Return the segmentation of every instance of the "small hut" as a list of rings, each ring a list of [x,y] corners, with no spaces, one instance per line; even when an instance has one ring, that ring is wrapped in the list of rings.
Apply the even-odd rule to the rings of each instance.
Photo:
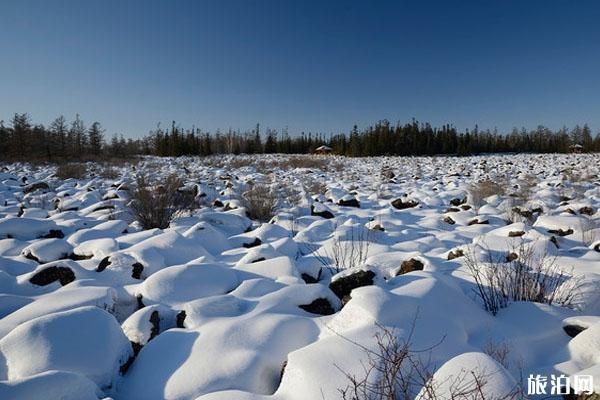
[[[324,145],[321,146],[315,149],[315,154],[326,155],[331,154],[333,150],[331,147]]]
[[[570,149],[572,153],[576,153],[578,154],[583,152],[583,146],[579,144],[574,144],[570,146]]]

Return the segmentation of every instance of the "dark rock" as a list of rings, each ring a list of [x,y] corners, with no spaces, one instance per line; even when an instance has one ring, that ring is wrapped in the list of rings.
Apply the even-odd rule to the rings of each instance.
[[[551,242],[557,247],[555,248],[559,248],[560,247],[559,244],[558,240],[555,236],[551,236],[550,241]]]
[[[446,213],[453,212],[460,212],[461,210],[459,208],[451,207],[445,210]]]
[[[417,259],[412,258],[410,259],[402,262],[400,270],[396,273],[396,276],[408,273],[410,272],[423,270],[424,266],[424,265],[421,261]]]
[[[186,318],[186,312],[183,310],[176,315],[176,327],[179,328],[185,328],[184,323],[184,322]]]
[[[224,207],[224,205],[220,200],[216,200],[213,202],[213,206],[216,207]]]
[[[568,208],[564,210],[565,212],[570,214],[572,215],[576,215],[576,213],[573,209],[569,208]]]
[[[347,207],[351,207],[360,208],[360,203],[357,199],[353,198],[352,199],[346,200],[340,199],[338,203],[338,205]]]
[[[474,225],[477,224],[489,224],[489,222],[488,220],[484,220],[474,219],[468,222],[468,226]]]
[[[392,201],[391,204],[394,208],[399,209],[404,209],[416,207],[419,203],[419,202],[413,200],[409,200],[405,202],[401,201],[403,200],[399,198],[397,199]]]
[[[160,319],[158,311],[156,311],[156,310],[152,312],[149,320],[152,325],[149,341],[153,339],[155,337],[160,333]]]
[[[384,227],[379,224],[377,224],[375,225],[370,228],[371,230],[375,230],[383,232],[385,231]]]
[[[320,212],[316,212],[314,209],[314,206],[311,206],[311,215],[314,216],[319,216],[326,219],[330,219],[334,218],[334,215],[328,210],[324,210]]]
[[[464,204],[460,206],[461,209],[466,211],[471,209],[472,208],[471,206],[467,204]]]
[[[51,266],[40,271],[30,278],[29,281],[31,283],[40,286],[45,286],[54,282],[58,280],[62,286],[64,286],[71,282],[75,281],[75,275],[71,269],[67,267]]]
[[[510,231],[508,234],[509,237],[520,237],[524,235],[526,233],[523,231]]]
[[[137,279],[141,279],[141,275],[144,268],[142,264],[138,262],[137,262],[132,265],[133,268],[132,273],[132,278]]]
[[[282,364],[280,372],[280,377],[279,382],[281,383],[284,374],[287,366],[288,361],[286,359]]]
[[[262,242],[260,238],[255,238],[252,242],[248,243],[243,243],[242,246],[246,248],[250,248],[258,246],[262,244]]]
[[[586,328],[576,325],[565,325],[564,327],[563,325],[563,329],[570,337],[574,337],[586,329]]]
[[[451,225],[454,225],[456,223],[450,216],[446,216],[443,221]]]
[[[455,198],[450,201],[450,204],[453,206],[457,207],[461,205],[466,203],[467,200],[466,197],[462,199],[458,198]]]
[[[336,312],[335,311],[328,300],[325,298],[318,298],[309,304],[301,305],[297,306],[306,311],[314,314],[325,315],[330,315]]]
[[[41,263],[39,259],[30,252],[26,252],[28,253],[24,253],[23,256],[28,259],[32,260],[38,263]]]
[[[263,261],[267,260],[266,259],[265,257],[261,257],[256,259],[255,259],[250,262],[251,263],[255,263]]]
[[[580,208],[579,211],[580,214],[591,216],[594,214],[594,210],[590,207],[587,206]]]
[[[352,290],[358,287],[367,286],[373,284],[373,278],[375,277],[375,273],[371,271],[367,271],[361,270],[349,275],[340,278],[330,283],[329,288],[335,293],[338,298],[342,299],[346,296],[350,294]]]
[[[143,345],[140,344],[135,342],[130,342],[132,346],[134,352],[134,356],[137,356],[142,348],[143,348]]]
[[[562,237],[570,235],[574,233],[573,229],[570,228],[567,230],[566,231],[561,228],[562,229],[558,229],[548,230],[549,233],[555,234]]]
[[[49,189],[49,185],[47,183],[43,182],[38,182],[25,186],[23,189],[23,193],[26,194],[39,190],[47,190]]]
[[[448,253],[447,260],[452,260],[464,256],[464,251],[461,249],[457,249]]]
[[[506,262],[512,262],[518,259],[520,257],[514,252],[510,252],[506,257]]]
[[[87,256],[85,255],[81,255],[73,253],[72,253],[67,257],[70,259],[76,261],[87,260],[93,258],[93,256],[91,255]]]
[[[138,308],[138,310],[144,308],[145,306],[145,304],[143,302],[143,296],[140,294],[139,293],[136,297],[137,304]]]
[[[302,273],[301,276],[301,278],[306,282],[304,283],[311,284],[318,283],[318,280],[310,275],[306,273]]]
[[[102,259],[96,269],[97,272],[101,272],[105,270],[111,263],[110,259],[109,261],[109,256],[106,256],[106,257]]]
[[[45,238],[48,239],[53,238],[57,238],[61,239],[64,238],[64,234],[61,230],[57,229],[55,230],[53,229],[48,231],[50,232],[46,235],[41,238]]]

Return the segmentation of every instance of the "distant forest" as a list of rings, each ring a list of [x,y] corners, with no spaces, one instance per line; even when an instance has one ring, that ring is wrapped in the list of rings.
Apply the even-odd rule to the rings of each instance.
[[[405,124],[391,124],[385,120],[360,131],[356,126],[349,132],[329,135],[306,133],[291,136],[286,130],[278,131],[271,129],[262,130],[258,123],[254,129],[242,132],[235,130],[207,132],[197,128],[185,129],[173,122],[170,128],[165,129],[160,126],[141,139],[125,139],[123,135],[113,135],[108,139],[99,121],[86,125],[79,116],[69,122],[62,115],[46,126],[33,123],[28,114],[16,114],[7,125],[0,120],[0,159],[8,161],[15,160],[31,161],[46,160],[50,161],[99,159],[140,155],[174,156],[191,155],[275,153],[309,154],[322,145],[329,145],[335,154],[352,156],[407,155],[462,155],[511,152],[561,153],[570,151],[570,145],[581,144],[585,152],[600,152],[600,134],[593,135],[587,125],[564,128],[555,131],[539,125],[535,130],[515,129],[509,133],[501,134],[496,131],[473,129],[460,132],[450,124],[438,128],[414,120]]]

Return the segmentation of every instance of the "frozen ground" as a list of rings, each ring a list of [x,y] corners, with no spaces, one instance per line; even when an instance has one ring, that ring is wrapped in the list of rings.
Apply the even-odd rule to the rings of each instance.
[[[465,386],[478,373],[486,375],[485,398],[503,398],[530,374],[593,374],[600,394],[600,231],[597,226],[600,198],[599,157],[594,155],[522,155],[457,158],[305,158],[287,162],[285,156],[259,156],[254,158],[148,159],[134,166],[115,167],[119,178],[56,179],[55,168],[15,164],[0,166],[0,398],[5,399],[257,399],[340,399],[352,376],[361,380],[385,333],[417,352],[412,355],[432,375],[437,399],[480,398],[469,394],[455,396],[457,376]],[[485,269],[487,253],[502,258],[526,248],[535,260],[551,261],[574,297],[564,304],[511,300],[494,315],[483,307],[466,259]],[[183,179],[202,207],[181,215],[166,229],[142,230],[127,207],[138,174],[144,174],[159,183],[173,172]],[[255,184],[268,185],[280,198],[270,224],[247,219],[242,194]],[[417,384],[410,384],[409,397],[434,398]],[[369,382],[381,382],[382,373],[370,373]]]

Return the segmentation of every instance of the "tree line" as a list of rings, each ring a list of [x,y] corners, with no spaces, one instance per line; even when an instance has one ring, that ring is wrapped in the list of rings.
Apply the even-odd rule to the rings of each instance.
[[[104,130],[99,122],[93,122],[88,127],[78,115],[70,122],[63,116],[59,116],[47,126],[33,123],[28,114],[17,114],[6,124],[0,120],[0,158],[4,160],[83,160],[142,155],[175,156],[192,155],[277,153],[298,154],[312,153],[319,146],[326,145],[332,148],[335,154],[352,156],[405,155],[460,155],[513,152],[559,153],[569,152],[572,144],[581,144],[586,152],[600,152],[600,134],[593,136],[588,125],[578,125],[570,129],[565,127],[554,131],[541,125],[532,130],[514,129],[508,134],[501,134],[494,130],[481,130],[477,127],[459,132],[452,124],[436,127],[413,120],[404,124],[391,124],[387,119],[361,130],[355,125],[350,132],[327,135],[304,132],[291,136],[286,129],[279,131],[267,129],[263,132],[258,123],[253,129],[245,131],[234,130],[206,132],[194,127],[185,129],[173,122],[169,128],[165,129],[159,126],[140,139],[134,139],[115,134],[110,139],[106,138]]]

